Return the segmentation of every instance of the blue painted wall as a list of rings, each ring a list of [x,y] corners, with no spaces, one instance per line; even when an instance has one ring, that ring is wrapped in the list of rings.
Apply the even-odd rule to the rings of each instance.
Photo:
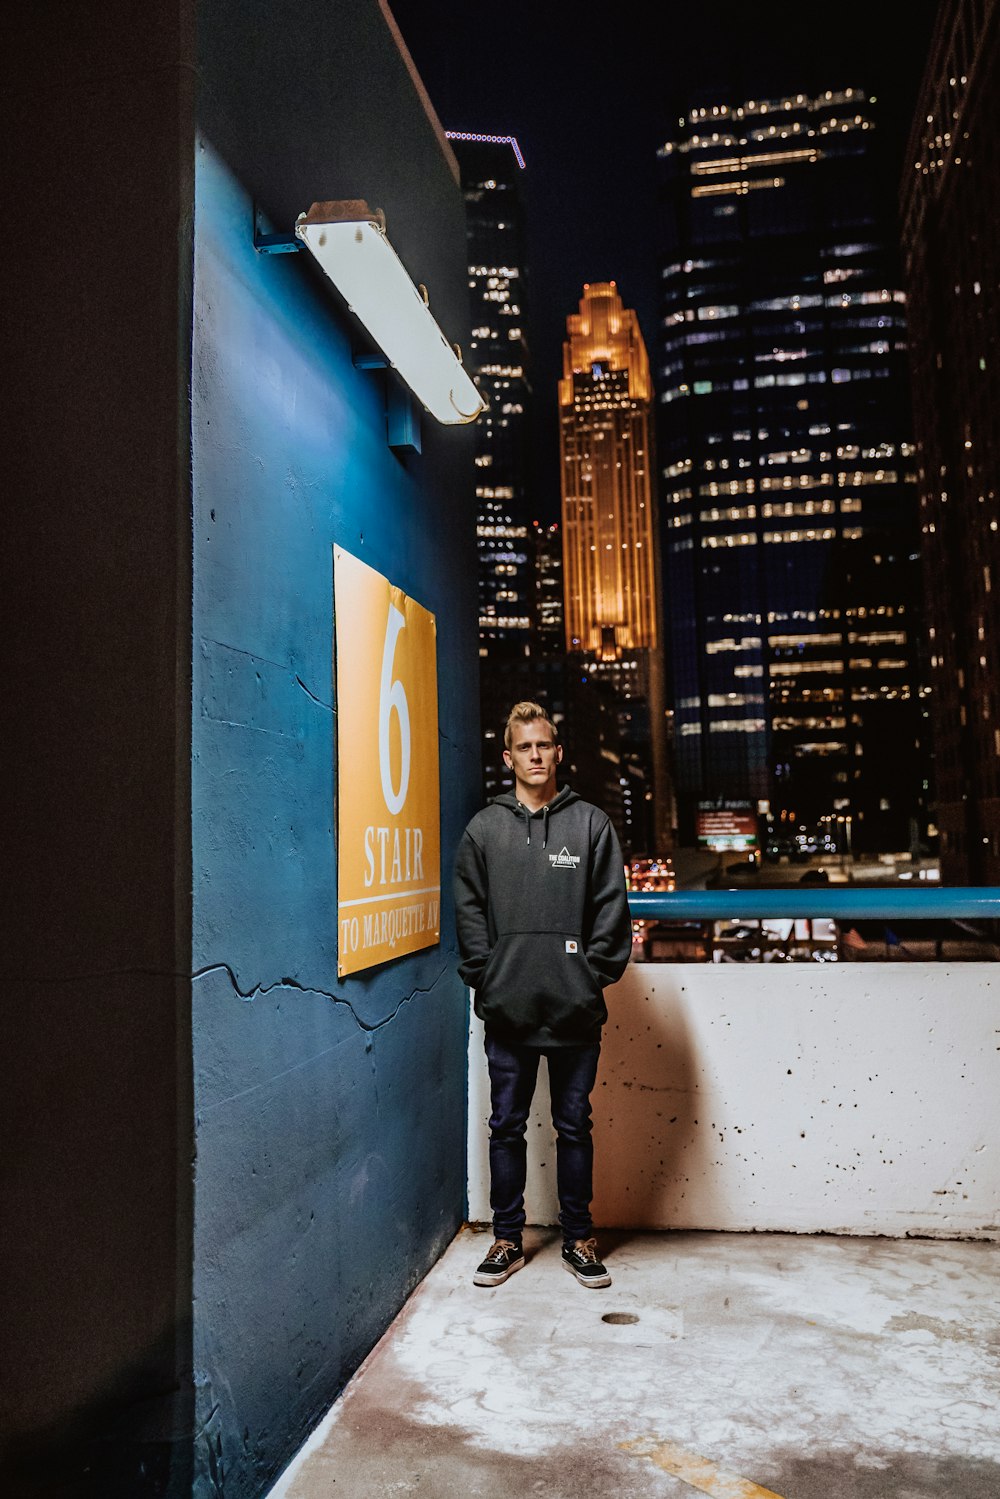
[[[460,192],[376,0],[353,0],[333,7],[202,5],[199,40],[201,75],[194,220],[192,817],[195,1119],[194,1356],[199,1398],[195,1493],[257,1496],[286,1462],[453,1234],[464,1214],[465,996],[456,976],[453,916],[444,901],[441,945],[348,979],[337,980],[332,553],[335,542],[386,575],[437,615],[442,806],[442,875],[447,886],[455,843],[475,804],[477,775],[475,569],[469,433],[424,427],[424,454],[402,460],[386,447],[384,376],[353,369],[350,317],[305,255],[260,257],[251,244],[254,200],[284,227],[315,198],[363,196],[386,211],[391,238],[450,336],[465,341],[464,222]]]

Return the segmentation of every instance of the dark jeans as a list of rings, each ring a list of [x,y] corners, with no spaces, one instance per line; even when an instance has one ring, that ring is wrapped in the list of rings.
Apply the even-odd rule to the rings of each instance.
[[[540,1056],[547,1057],[553,1125],[557,1134],[557,1188],[560,1207],[559,1221],[565,1243],[590,1237],[593,1157],[590,1096],[595,1081],[601,1044],[596,1043],[575,1047],[533,1048],[504,1043],[487,1031],[485,1043],[491,1086],[490,1146],[491,1202],[495,1237],[518,1241],[526,1221],[524,1194],[526,1179],[526,1126],[535,1087]]]

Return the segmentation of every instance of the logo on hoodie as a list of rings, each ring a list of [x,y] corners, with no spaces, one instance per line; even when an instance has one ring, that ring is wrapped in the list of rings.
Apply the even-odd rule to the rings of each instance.
[[[565,846],[556,854],[549,854],[550,867],[554,868],[575,869],[578,865],[580,861],[580,856],[575,855],[571,855]]]

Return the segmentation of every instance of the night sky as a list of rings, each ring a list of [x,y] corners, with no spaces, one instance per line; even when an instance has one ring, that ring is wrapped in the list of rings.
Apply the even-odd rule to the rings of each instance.
[[[550,0],[512,0],[493,6],[473,6],[453,0],[390,0],[393,12],[445,129],[516,135],[527,162],[523,185],[528,216],[529,336],[533,354],[536,409],[536,488],[539,518],[554,519],[559,510],[555,381],[560,373],[566,314],[575,311],[584,281],[615,279],[626,302],[637,310],[656,369],[657,255],[655,220],[656,151],[687,107],[717,100],[850,86],[867,88],[880,99],[887,194],[895,191],[938,0],[909,0],[904,9],[878,0],[837,0],[825,6],[792,5],[783,0],[647,6],[612,4],[602,9]]]

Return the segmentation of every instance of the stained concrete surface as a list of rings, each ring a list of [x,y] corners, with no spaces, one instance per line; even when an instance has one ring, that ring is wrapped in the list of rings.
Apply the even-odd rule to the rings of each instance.
[[[1000,1153],[995,1148],[1000,1069],[997,1027],[998,964],[814,964],[743,966],[735,983],[731,966],[713,964],[632,964],[605,996],[609,1010],[594,1098],[594,1221],[651,1231],[684,1229],[960,1239],[995,1238],[1000,1230]],[[468,1214],[473,1220],[489,1217],[488,1119],[491,1112],[481,1021],[470,1022]],[[543,1068],[528,1136],[527,1203],[536,1223],[556,1222],[555,1143],[547,1112],[547,1079]]]
[[[523,1494],[553,1499],[712,1495],[717,1499],[937,1499],[996,1499],[1000,1491],[1000,1315],[997,1304],[998,1245],[982,1243],[711,1233],[603,1234],[600,1241],[615,1283],[604,1291],[584,1290],[561,1268],[558,1237],[548,1230],[528,1231],[528,1265],[500,1288],[474,1288],[471,1275],[491,1239],[465,1228],[417,1291],[272,1493],[270,1499],[372,1499],[411,1494],[436,1499]]]

